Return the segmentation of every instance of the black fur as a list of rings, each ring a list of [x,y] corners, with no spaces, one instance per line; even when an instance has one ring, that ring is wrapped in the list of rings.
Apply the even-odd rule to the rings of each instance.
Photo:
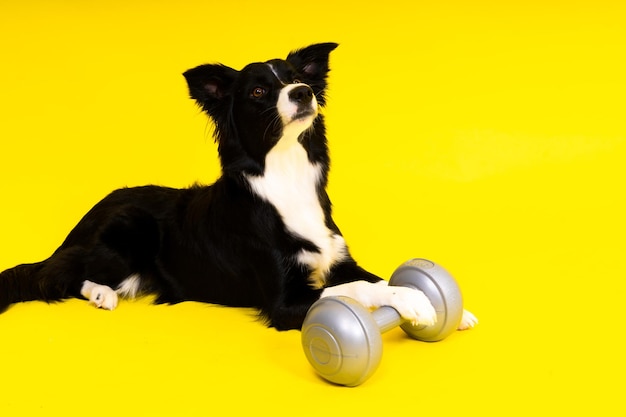
[[[309,280],[311,269],[295,259],[302,250],[313,252],[320,250],[312,241],[289,231],[274,205],[252,192],[246,177],[262,175],[265,169],[265,157],[282,135],[283,127],[276,109],[278,95],[285,82],[297,82],[309,85],[294,94],[306,94],[311,88],[320,106],[324,106],[329,53],[338,45],[328,43],[315,45],[290,53],[287,59],[250,64],[240,71],[221,65],[203,65],[185,72],[191,96],[213,120],[223,174],[213,185],[178,189],[153,186],[120,189],[110,194],[88,212],[49,259],[39,263],[21,265],[0,273],[0,311],[17,302],[34,300],[53,301],[79,296],[82,283],[86,280],[115,288],[131,274],[140,274],[142,292],[156,294],[158,302],[174,303],[189,300],[257,308],[270,325],[279,329],[300,328],[307,310],[320,296],[323,288],[313,288]],[[307,152],[309,162],[323,167],[317,190],[319,202],[324,211],[326,227],[337,234],[341,233],[331,218],[331,204],[325,190],[329,165],[329,159],[323,117],[319,114],[310,128],[300,135],[299,142]],[[377,281],[381,279],[359,267],[349,254],[333,265],[325,277],[326,287],[357,280]],[[251,97],[251,91],[258,87],[264,90],[262,97]]]

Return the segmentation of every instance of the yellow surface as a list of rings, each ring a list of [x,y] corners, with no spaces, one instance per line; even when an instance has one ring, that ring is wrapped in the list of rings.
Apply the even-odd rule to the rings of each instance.
[[[397,329],[385,335],[383,364],[370,380],[354,390],[331,386],[316,377],[301,352],[299,333],[268,330],[248,311],[187,303],[171,307],[149,305],[147,301],[123,302],[115,312],[98,311],[77,300],[51,306],[41,303],[20,304],[0,316],[0,415],[92,416],[131,415],[400,415],[619,415],[623,413],[625,253],[626,61],[626,7],[622,1],[471,1],[299,2],[110,0],[106,2],[3,0],[0,4],[0,268],[48,257],[87,209],[113,188],[150,183],[179,186],[212,181],[219,173],[209,125],[189,99],[181,72],[200,63],[219,61],[238,68],[251,61],[285,56],[290,49],[325,40],[342,43],[333,54],[327,117],[333,160],[331,188],[337,219],[358,261],[384,277],[409,256],[428,257],[446,266],[460,281],[468,307],[480,317],[480,327],[432,345],[410,341]]]

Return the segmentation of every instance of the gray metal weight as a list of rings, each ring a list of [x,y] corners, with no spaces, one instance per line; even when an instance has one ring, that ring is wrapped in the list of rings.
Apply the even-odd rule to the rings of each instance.
[[[383,306],[372,313],[356,301],[348,297],[326,297],[319,300],[310,308],[303,324],[301,337],[305,356],[321,377],[333,383],[348,386],[357,386],[369,378],[376,370],[382,357],[382,333],[400,325],[403,330],[413,338],[429,342],[441,340],[453,332],[461,321],[463,311],[461,294],[457,284],[448,272],[437,264],[424,259],[416,258],[405,262],[393,274],[388,285],[411,287],[424,292],[433,305],[437,313],[437,323],[432,326],[414,326],[402,319],[398,312],[390,306]]]
[[[379,365],[382,355],[382,340],[380,331],[370,312],[359,303],[350,297],[326,297],[319,300],[310,308],[302,328],[302,342],[305,355],[311,364],[321,376],[333,383],[348,386],[355,386],[360,384],[370,377]]]
[[[453,333],[458,327],[463,315],[463,302],[461,292],[455,280],[443,267],[425,259],[415,258],[404,263],[393,273],[389,282],[389,286],[404,286],[421,290],[431,302],[437,313],[437,322],[432,326],[414,326],[409,322],[402,323],[401,328],[411,337],[418,340],[432,342],[441,340]]]

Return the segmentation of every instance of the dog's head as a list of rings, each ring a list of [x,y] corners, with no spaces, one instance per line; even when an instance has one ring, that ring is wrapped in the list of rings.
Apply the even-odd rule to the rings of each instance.
[[[248,165],[245,159],[249,158],[262,165],[265,156],[281,139],[292,137],[302,140],[303,132],[307,131],[318,117],[318,107],[325,105],[325,92],[330,52],[338,46],[334,42],[313,45],[290,53],[285,60],[275,59],[262,63],[251,63],[239,71],[220,64],[202,65],[184,72],[191,96],[214,121],[216,128],[215,136],[218,142],[223,165],[236,163]]]

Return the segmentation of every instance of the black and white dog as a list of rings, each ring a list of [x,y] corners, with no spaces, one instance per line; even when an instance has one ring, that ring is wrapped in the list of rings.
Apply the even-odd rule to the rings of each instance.
[[[323,117],[318,110],[324,105],[329,55],[338,44],[326,43],[313,45],[289,54],[286,60],[277,59],[248,65],[240,71],[219,64],[199,66],[184,73],[191,95],[215,123],[215,135],[222,167],[222,176],[212,185],[178,189],[150,186],[117,190],[95,205],[76,226],[50,258],[38,263],[20,265],[0,273],[0,311],[17,302],[34,300],[55,301],[70,297],[84,297],[97,307],[111,310],[117,306],[118,298],[153,293],[158,303],[174,303],[188,300],[257,308],[269,325],[281,330],[300,328],[309,307],[319,298],[331,295],[347,295],[371,308],[383,305],[394,306],[404,318],[416,323],[432,324],[437,314],[424,294],[414,289],[387,286],[385,281],[359,267],[350,254],[339,229],[331,217],[331,203],[326,192],[329,158]],[[466,311],[460,328],[471,328],[477,320]]]

